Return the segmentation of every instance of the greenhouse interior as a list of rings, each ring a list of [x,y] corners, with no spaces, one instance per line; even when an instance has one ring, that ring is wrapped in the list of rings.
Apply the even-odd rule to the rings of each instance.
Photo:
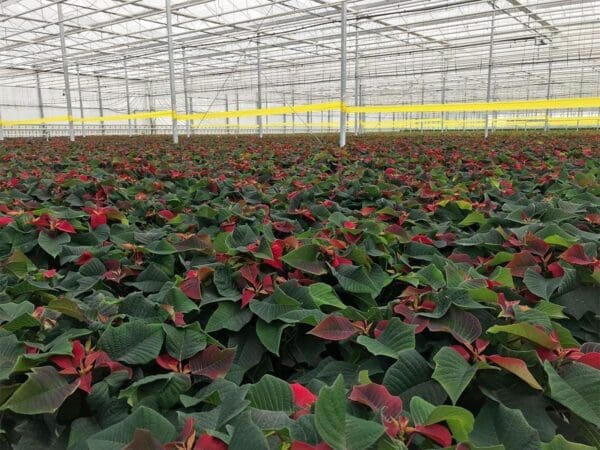
[[[415,450],[583,450],[600,448],[600,0],[4,0],[0,2],[0,450]]]

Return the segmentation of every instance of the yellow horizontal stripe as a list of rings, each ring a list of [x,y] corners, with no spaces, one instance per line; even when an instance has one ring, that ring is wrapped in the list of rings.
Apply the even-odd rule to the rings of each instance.
[[[64,122],[69,122],[69,115],[64,116],[57,116],[45,118],[35,119],[27,119],[4,121],[0,121],[0,126],[8,127],[12,126],[27,125],[43,124],[47,123]]]
[[[207,112],[188,114],[179,114],[173,111],[152,111],[129,114],[122,114],[99,117],[78,118],[66,116],[58,116],[41,119],[28,119],[0,121],[0,126],[5,127],[67,122],[89,123],[94,122],[111,122],[142,119],[173,117],[180,121],[189,120],[203,120],[292,114],[320,111],[340,111],[348,113],[422,113],[462,112],[507,111],[519,111],[554,110],[558,109],[563,110],[583,108],[600,108],[600,97],[562,99],[496,102],[431,104],[421,105],[385,105],[363,106],[349,106],[339,102],[332,102],[313,104],[305,104],[294,106],[282,106],[258,109]],[[510,120],[531,120],[528,118],[513,118]],[[573,121],[582,120],[578,118],[568,118]]]
[[[223,118],[232,118],[254,116],[280,115],[287,114],[294,114],[313,111],[340,110],[341,106],[341,102],[327,102],[329,103],[309,104],[305,104],[293,106],[284,106],[259,109],[232,111],[209,112],[189,114],[177,114],[177,120],[201,120]]]
[[[73,119],[74,122],[85,122],[83,123],[92,122],[122,121],[128,120],[143,119],[166,117],[171,117],[173,113],[170,111],[159,111],[157,112],[144,112],[132,114],[111,115],[107,116],[100,117],[78,118]]]
[[[416,105],[386,105],[364,106],[347,106],[346,111],[350,113],[382,113],[405,112],[455,112],[512,111],[534,110],[551,109],[593,108],[600,107],[600,97],[593,97],[589,98],[578,98],[543,100],[524,100],[500,102],[456,103]]]
[[[421,123],[419,119],[404,121],[360,121],[362,129],[421,129]],[[286,129],[291,130],[294,126],[297,130],[318,128],[336,130],[340,127],[338,122],[321,122],[303,123],[297,122],[295,126],[288,122],[277,122],[262,125],[264,129]],[[549,118],[549,126],[600,126],[600,117],[590,117],[577,120],[558,118]],[[491,125],[500,128],[544,127],[545,119],[525,121],[516,123],[507,119],[498,119],[491,121]],[[484,119],[452,120],[445,119],[443,127],[447,129],[478,128],[483,129],[485,124]],[[194,125],[193,129],[238,129],[237,124],[214,124],[202,124]],[[423,129],[440,129],[442,123],[440,118],[423,119]],[[257,124],[240,124],[239,130],[259,129]],[[347,121],[349,132],[354,126],[354,121]]]

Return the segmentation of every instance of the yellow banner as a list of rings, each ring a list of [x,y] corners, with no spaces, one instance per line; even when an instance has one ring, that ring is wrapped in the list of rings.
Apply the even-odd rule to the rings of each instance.
[[[128,120],[145,119],[165,117],[172,117],[173,112],[168,110],[167,111],[149,112],[144,112],[132,114],[111,115],[107,116],[100,117],[78,118],[73,118],[73,121],[81,123],[93,122],[124,121]]]
[[[61,122],[69,122],[69,115],[63,116],[56,116],[40,119],[26,119],[7,121],[0,121],[0,126],[8,127],[13,126],[32,125]]]
[[[441,117],[436,118],[412,119],[407,120],[363,121],[359,122],[362,129],[399,130],[418,130],[422,128],[428,130],[439,130],[442,125]],[[527,118],[504,118],[490,119],[491,127],[506,129],[541,128],[545,127],[545,116],[534,116]],[[294,128],[298,130],[314,129],[328,131],[335,131],[339,129],[339,122],[316,122],[306,123],[297,121],[295,125],[289,122],[272,122],[263,124],[264,129],[286,130],[290,131]],[[548,122],[551,127],[595,127],[600,126],[600,117],[590,116],[580,117],[549,117]],[[459,130],[464,129],[483,129],[485,125],[485,119],[445,119],[443,123],[445,129]],[[238,130],[238,124],[201,123],[193,126],[194,129],[211,130]],[[258,130],[258,124],[239,124],[239,130]],[[347,125],[350,133],[354,129],[354,120],[348,120]]]
[[[346,106],[345,111],[349,113],[370,113],[419,112],[473,112],[496,111],[515,111],[534,110],[557,109],[590,108],[600,107],[600,97],[593,97],[589,98],[578,98],[543,100],[523,100],[498,102],[456,103],[416,105],[386,105],[364,106]]]
[[[329,103],[309,104],[305,104],[293,106],[284,106],[261,109],[256,109],[232,111],[209,112],[189,114],[177,114],[177,120],[202,120],[224,118],[232,118],[254,116],[264,116],[273,115],[294,114],[315,111],[338,110],[342,108],[342,102],[327,102]]]
[[[0,121],[0,126],[6,127],[73,122],[81,123],[104,122],[115,122],[140,119],[167,118],[173,117],[180,121],[200,121],[216,119],[284,115],[291,115],[308,112],[331,111],[337,111],[349,113],[427,113],[460,112],[509,111],[567,110],[600,108],[600,97],[590,97],[588,98],[575,98],[563,99],[496,102],[432,104],[420,105],[385,105],[363,106],[349,106],[338,101],[332,102],[291,106],[282,106],[258,109],[207,112],[188,114],[179,114],[174,111],[152,111],[129,114],[121,114],[98,117],[79,118],[66,116],[57,116],[40,119],[31,119],[9,120]],[[561,119],[575,122],[582,119],[574,117]],[[509,120],[521,120],[517,117]],[[523,117],[522,120],[532,120]]]

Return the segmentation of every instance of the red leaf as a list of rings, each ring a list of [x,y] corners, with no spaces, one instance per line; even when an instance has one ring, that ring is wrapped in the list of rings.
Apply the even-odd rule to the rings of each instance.
[[[210,435],[205,433],[205,434],[201,435],[195,445],[193,450],[227,450],[228,448],[227,444],[219,439]]]
[[[102,351],[98,351],[98,356],[94,365],[99,368],[104,367],[108,368],[111,372],[124,371],[128,373],[128,378],[132,378],[133,372],[131,368],[124,365],[118,362],[111,360],[107,353]]]
[[[298,407],[303,409],[308,408],[317,400],[317,396],[310,391],[310,390],[298,383],[293,383],[289,385],[293,394],[294,404]]]
[[[456,234],[451,232],[446,232],[448,233],[437,233],[435,237],[438,240],[444,241],[447,244],[453,244],[456,238]]]
[[[453,253],[447,258],[454,262],[459,263],[464,263],[475,266],[478,264],[477,259],[473,258],[467,254],[455,251],[453,251]]]
[[[531,387],[538,390],[543,390],[543,389],[531,373],[523,360],[516,358],[506,357],[499,355],[492,355],[487,357],[487,359],[523,380]]]
[[[90,218],[90,224],[93,230],[94,229],[95,229],[102,225],[103,225],[107,223],[107,216],[104,214],[100,212],[95,211],[91,213]]]
[[[481,354],[490,344],[490,342],[486,340],[479,338],[477,340],[476,338],[475,347],[476,349],[478,354]]]
[[[232,366],[235,354],[235,348],[226,348],[222,350],[216,345],[213,344],[193,357],[189,361],[191,372],[196,375],[203,375],[213,380],[224,377]]]
[[[436,309],[437,305],[435,302],[429,300],[425,300],[420,304],[418,309],[424,311],[433,311]]]
[[[385,176],[389,178],[395,177],[397,174],[397,172],[395,168],[389,167],[384,170],[384,172]]]
[[[373,334],[376,339],[384,332],[387,327],[389,323],[389,320],[385,319],[387,320],[383,320],[379,321],[373,331]]]
[[[331,450],[331,447],[324,442],[322,442],[314,446],[310,444],[303,442],[297,441],[293,441],[291,445],[290,450]]]
[[[168,221],[169,221],[176,217],[176,214],[168,210],[162,210],[158,212],[158,214],[159,216]]]
[[[194,422],[194,418],[192,417],[188,417],[179,435],[179,437],[180,441],[185,442],[192,436],[195,436]]]
[[[56,224],[55,228],[66,233],[74,234],[76,232],[74,228],[68,221],[64,220],[60,220],[56,222]]]
[[[506,298],[504,293],[499,293],[498,296],[497,302],[501,309],[502,310],[499,317],[503,317],[514,318],[515,316],[513,308],[517,305],[519,305],[519,300],[513,301],[508,301]]]
[[[451,348],[461,355],[461,357],[467,361],[471,361],[471,354],[461,345],[452,345]]]
[[[598,352],[589,352],[591,353],[586,353],[581,356],[577,361],[600,370],[600,353]]]
[[[527,251],[523,251],[514,255],[512,260],[505,266],[510,269],[513,276],[523,278],[526,270],[530,268],[538,273],[542,272],[540,268],[537,261],[531,252]]]
[[[255,288],[259,287],[258,276],[259,278],[259,273],[258,264],[251,264],[246,266],[241,267],[239,271],[243,278],[249,282]]]
[[[89,394],[91,392],[92,388],[92,372],[89,372],[79,378],[79,389],[80,389]]]
[[[535,350],[538,356],[542,362],[547,361],[553,362],[554,361],[558,358],[557,354],[553,351],[548,349],[542,348],[536,348]]]
[[[222,222],[220,225],[221,229],[226,232],[232,232],[235,230],[236,226],[236,222],[237,221],[233,220],[229,222]],[[234,219],[238,220],[234,217],[233,219]]]
[[[48,228],[50,225],[50,216],[46,213],[38,217],[36,217],[31,220],[31,224],[37,227],[38,228]]]
[[[554,262],[548,265],[548,269],[552,275],[553,278],[557,278],[562,276],[564,275],[564,271],[562,267],[557,261]]]
[[[77,370],[84,359],[85,355],[85,350],[80,341],[76,340],[72,342],[72,352],[71,356],[66,355],[54,356],[50,358],[51,361],[62,369],[60,373],[67,374],[72,374],[74,375],[78,373]]]
[[[390,394],[385,386],[374,383],[354,386],[348,398],[353,401],[369,406],[374,412],[382,414],[385,419],[397,419],[402,413],[403,406],[401,398]]]
[[[525,237],[524,241],[528,250],[537,255],[543,256],[549,251],[550,247],[545,241],[538,237],[533,234],[534,233],[529,232]]]
[[[176,313],[172,314],[171,319],[176,326],[178,327],[182,327],[186,325],[186,323],[183,312],[174,312]]]
[[[563,253],[560,256],[560,258],[571,264],[575,265],[584,266],[593,265],[594,261],[589,258],[581,244],[575,244],[569,248]]]
[[[47,279],[50,279],[55,277],[57,273],[57,270],[55,269],[51,269],[43,272],[43,277]]]
[[[597,214],[593,213],[585,216],[585,220],[595,225],[600,225],[600,214]]]
[[[332,261],[332,265],[333,265],[335,269],[342,265],[352,265],[353,261],[345,257],[341,256],[335,253]]]
[[[268,259],[264,260],[264,263],[278,270],[283,270],[284,267],[281,258],[282,258],[285,246],[285,242],[279,239],[274,241],[271,245],[271,252],[273,256],[273,259]]]
[[[418,326],[415,329],[415,334],[418,334],[424,331],[427,326],[429,325],[430,321],[427,317],[417,316],[415,312],[405,304],[399,303],[394,306],[393,311],[404,318],[404,323],[409,324],[414,324]]]
[[[82,363],[85,356],[85,349],[81,343],[80,341],[77,340],[73,341],[72,346],[73,362],[74,366],[78,366]]]
[[[13,222],[15,220],[10,217],[0,217],[0,228],[5,226]]]
[[[183,293],[193,300],[201,300],[202,296],[201,289],[201,284],[208,276],[214,272],[214,269],[210,267],[201,267],[197,269],[190,269],[186,274],[186,278],[179,286]]]
[[[76,366],[73,365],[73,361],[71,356],[54,356],[50,358],[50,361],[58,366],[62,369],[59,373],[76,375],[77,371]]]
[[[452,442],[452,436],[448,429],[444,426],[439,424],[433,424],[431,425],[417,425],[415,428],[416,432],[424,436],[437,443],[443,447],[449,447]]]
[[[273,280],[271,275],[267,275],[263,278],[262,283],[262,290],[271,293],[273,292]]]
[[[190,278],[186,278],[179,286],[180,289],[185,295],[194,300],[201,300],[202,296],[201,291],[201,281],[194,277]]]
[[[350,320],[342,316],[336,315],[330,315],[307,333],[327,340],[338,341],[347,339],[358,332]]]
[[[251,300],[253,300],[256,294],[254,291],[247,288],[244,288],[242,295],[241,304],[242,308],[244,308],[249,304]]]
[[[359,210],[360,214],[364,217],[368,217],[377,210],[376,209],[375,207],[364,207]]]
[[[294,231],[295,230],[295,226],[292,222],[284,221],[278,221],[272,223],[273,228],[274,228],[278,231],[284,233],[290,233]]]
[[[75,264],[79,266],[83,265],[95,257],[87,250],[85,250],[81,255],[75,262]]]
[[[434,243],[430,238],[423,234],[419,234],[414,236],[410,239],[414,242],[417,242],[428,245],[433,245]]]
[[[156,357],[156,363],[161,367],[167,370],[174,372],[178,372],[179,366],[179,361],[167,354],[163,354]]]

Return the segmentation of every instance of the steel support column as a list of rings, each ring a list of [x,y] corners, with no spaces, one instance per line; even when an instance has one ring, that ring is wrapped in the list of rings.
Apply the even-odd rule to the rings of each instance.
[[[78,97],[80,113],[80,118],[83,119],[84,117],[83,96],[82,98],[81,82],[80,77],[81,79],[79,65],[80,64],[76,63],[77,85],[78,93]],[[84,137],[85,135],[85,124],[82,120],[81,123],[81,136]]]
[[[151,80],[146,82],[146,94],[148,109],[151,113],[155,111],[152,81]],[[156,134],[156,119],[152,117],[149,118],[150,124],[150,134]]]
[[[189,104],[189,110],[190,114],[194,114],[193,98],[191,95],[188,100]],[[191,121],[191,132],[192,136],[194,134],[193,121],[192,119]]]
[[[467,94],[468,84],[468,80],[465,76],[464,90],[463,95],[463,103],[466,103],[467,101]],[[462,115],[463,121],[462,131],[464,132],[466,129],[466,111],[463,111]]]
[[[550,100],[551,90],[552,68],[552,45],[550,42],[548,52],[548,68],[547,83],[546,100]],[[549,109],[546,109],[545,112],[544,130],[546,133],[549,129]]]
[[[492,14],[491,22],[490,39],[488,55],[487,87],[486,96],[486,102],[489,103],[491,99],[491,84],[493,61],[494,34],[495,32],[495,16],[496,10],[495,1],[491,1],[491,5],[493,9]],[[485,115],[485,120],[484,137],[487,139],[489,135],[489,111],[486,110]]]
[[[36,86],[38,105],[40,118],[43,119],[45,118],[44,106],[41,88],[40,77],[39,70],[36,70],[35,73],[36,82]],[[47,127],[45,123],[42,123],[42,131],[44,136],[48,135],[47,134]]]
[[[183,72],[183,88],[185,111],[186,116],[189,114],[188,91],[188,82],[187,65],[187,61],[186,56],[185,47],[182,48]],[[189,119],[186,119],[185,123],[186,131],[186,136],[190,138],[191,132],[191,123]]]
[[[296,114],[294,110],[295,102],[294,87],[292,83],[291,90],[291,95],[292,115],[292,132],[294,135],[295,131],[295,128]]]
[[[239,95],[239,91],[240,90],[236,89],[236,110],[239,113],[240,108]],[[236,117],[237,127],[237,133],[239,136],[240,132],[240,117],[239,115]]]
[[[364,101],[364,96],[363,87],[362,83],[359,82],[359,106],[364,106],[365,102]],[[365,120],[365,113],[359,113],[358,117],[359,121],[359,130],[358,128],[359,135],[363,133],[363,124]]]
[[[67,112],[69,128],[69,138],[72,143],[75,139],[72,112],[71,94],[69,78],[68,67],[68,62],[66,48],[64,29],[62,7],[62,3],[56,3],[57,8],[59,31],[59,36],[61,47],[61,51],[65,90],[65,94],[67,105]]]
[[[129,84],[128,74],[127,61],[127,57],[125,56],[123,57],[124,67],[125,90],[127,113],[129,116],[131,113],[130,97]],[[132,137],[131,119],[128,118],[128,136]]]
[[[584,66],[582,65],[580,77],[579,90],[579,98],[583,97],[583,88],[584,70]],[[578,112],[578,117],[576,130],[579,131],[580,127],[580,123],[583,111],[583,109],[579,107]]]
[[[283,115],[283,133],[286,134],[287,132],[287,115],[285,112]],[[284,107],[287,106],[285,97],[285,93],[282,94],[283,105]]]
[[[260,45],[260,35],[257,35],[257,51],[256,55],[257,61],[257,108],[258,110],[262,109],[262,79],[261,68]],[[258,132],[259,138],[263,138],[263,123],[262,116],[258,114],[257,118]]]
[[[442,84],[441,97],[441,101],[442,105],[445,104],[446,94],[446,65],[444,62],[444,68],[442,72]],[[446,113],[442,111],[441,116],[441,132],[443,133],[445,130],[445,117]]]
[[[175,78],[174,60],[173,51],[172,23],[171,6],[171,0],[165,0],[166,27],[167,27],[168,52],[169,64],[169,79],[170,83],[171,105],[172,127],[173,144],[178,144],[179,140],[178,138],[177,119],[176,115],[177,107],[176,97]]]
[[[424,105],[425,85],[425,81],[423,77],[422,81],[421,92],[421,105]],[[421,112],[420,115],[420,131],[422,134],[423,130],[424,124],[423,125],[424,119],[424,112]]]
[[[97,86],[98,102],[98,106],[101,119],[104,115],[102,98],[101,87],[100,77],[96,75]],[[105,136],[105,128],[104,121],[102,120],[100,121],[101,127],[101,134]]]
[[[346,41],[347,28],[346,9],[346,2],[344,1],[341,6],[341,57],[340,80],[340,100],[341,104],[340,111],[340,128],[339,145],[342,149],[346,144],[346,115],[345,108],[346,86]]]
[[[268,109],[269,107],[268,101],[268,97],[267,93],[265,93],[264,98],[264,103],[265,109]],[[265,115],[267,116],[264,116],[265,120],[265,126],[268,130],[269,126],[269,115]]]
[[[308,130],[308,133],[312,133],[312,111],[307,111],[306,114],[306,122]],[[312,94],[309,93],[308,98],[308,104],[312,104]]]
[[[354,105],[358,107],[359,101],[359,52],[358,48],[359,36],[358,17],[356,18],[355,33],[355,50],[354,73]],[[355,112],[354,117],[354,134],[358,136],[359,129],[358,125],[359,119],[358,120],[359,114]]]
[[[226,118],[226,133],[229,134],[230,134],[230,119],[228,115]],[[225,111],[228,112],[229,112],[229,102],[228,97],[229,96],[225,95]]]
[[[598,77],[596,85],[596,96],[600,96],[600,69],[598,72]],[[600,130],[600,107],[598,110],[598,118],[597,123],[596,130]]]
[[[526,92],[526,100],[530,100],[530,87],[531,75],[531,71],[529,71],[527,79]],[[525,111],[525,124],[524,128],[527,132],[528,128],[529,112],[530,111]]]

